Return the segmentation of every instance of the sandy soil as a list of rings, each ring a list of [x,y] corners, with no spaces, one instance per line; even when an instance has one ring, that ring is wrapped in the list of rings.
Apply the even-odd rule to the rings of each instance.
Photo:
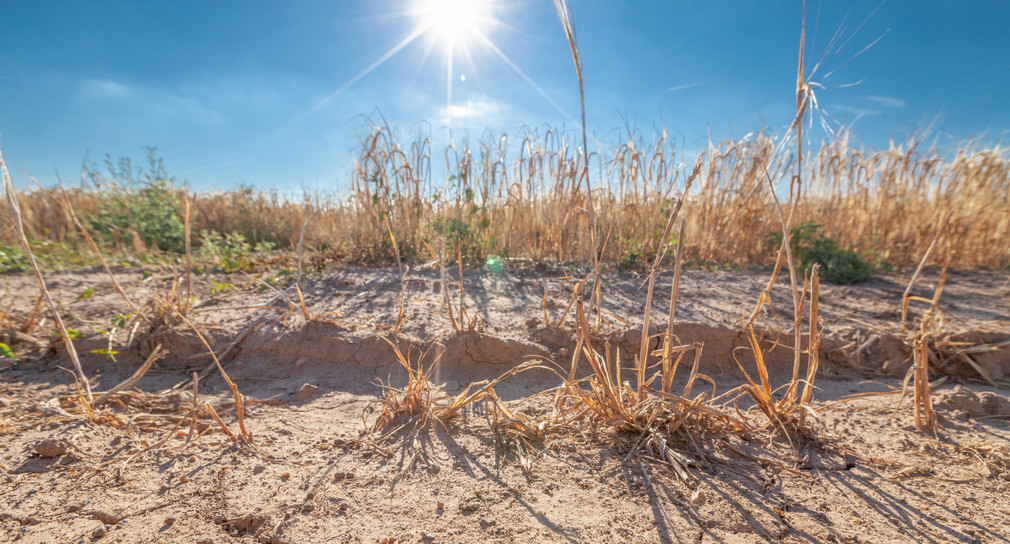
[[[256,447],[235,445],[207,416],[200,419],[197,439],[187,444],[187,428],[172,430],[194,402],[189,389],[170,389],[211,363],[195,335],[180,322],[127,341],[127,329],[112,333],[117,362],[96,351],[108,347],[113,318],[128,311],[99,269],[53,274],[47,281],[72,329],[93,391],[106,391],[132,374],[155,342],[170,350],[127,394],[103,405],[96,421],[72,416],[74,384],[65,352],[50,335],[51,319],[28,331],[44,345],[11,332],[33,309],[38,289],[30,276],[0,276],[4,334],[18,357],[0,364],[0,542],[724,542],[1010,542],[1010,275],[1005,271],[952,271],[941,298],[946,324],[932,374],[949,376],[933,393],[941,424],[936,436],[916,428],[908,398],[896,412],[899,396],[891,393],[835,404],[849,394],[893,391],[910,365],[909,334],[897,325],[908,275],[890,272],[860,286],[823,286],[819,306],[825,327],[812,436],[785,438],[742,401],[735,406],[754,428],[750,432],[694,433],[699,449],[676,446],[694,461],[688,482],[658,461],[630,450],[636,439],[606,426],[569,426],[550,434],[523,462],[494,439],[485,407],[475,403],[452,426],[435,428],[418,445],[379,440],[366,429],[377,418],[382,381],[399,387],[407,379],[384,336],[411,355],[442,353],[431,379],[452,395],[478,380],[493,379],[531,356],[567,371],[575,344],[569,276],[585,272],[579,268],[512,262],[503,274],[465,270],[463,302],[473,330],[454,332],[445,309],[440,274],[434,267],[410,270],[404,284],[399,270],[341,269],[308,275],[302,283],[309,319],[282,300],[264,310],[276,293],[249,275],[195,277],[196,308],[188,314],[220,353],[240,335],[238,347],[223,363],[247,401],[245,423]],[[752,310],[769,271],[731,272],[688,268],[682,278],[675,333],[685,342],[704,342],[701,371],[714,379],[719,394],[743,383],[733,356],[753,368],[740,319]],[[603,277],[604,312],[595,342],[619,347],[626,361],[637,351],[646,296],[642,277],[609,273]],[[775,312],[764,312],[757,324],[776,385],[789,379],[792,358],[785,333],[792,311],[785,282],[774,290]],[[531,370],[506,379],[495,390],[515,409],[534,414],[549,404],[543,394],[561,382],[550,370]],[[145,303],[169,288],[171,270],[160,269],[147,279],[136,268],[116,270],[132,297]],[[231,392],[216,370],[199,381],[198,401],[211,403],[230,428],[237,428]],[[667,321],[670,272],[657,280],[652,332]],[[927,270],[913,294],[931,298],[939,272]],[[402,466],[418,450],[426,456],[407,471]],[[402,293],[406,302],[403,325],[395,331]],[[210,279],[231,285],[213,294]],[[981,344],[993,349],[957,352]],[[913,319],[924,307],[913,303]]]

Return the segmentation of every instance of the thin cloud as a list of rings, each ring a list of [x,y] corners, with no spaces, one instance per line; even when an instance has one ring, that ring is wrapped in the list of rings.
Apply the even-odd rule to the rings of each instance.
[[[699,81],[678,85],[672,86],[667,88],[665,92],[674,92],[688,89],[706,85],[720,81],[717,79],[712,79],[708,80]]]
[[[904,100],[894,97],[884,96],[866,96],[865,99],[876,103],[884,107],[897,109],[900,108],[904,108],[908,105]]]
[[[130,86],[115,81],[104,79],[93,79],[89,78],[81,82],[78,92],[82,97],[103,99],[108,98],[120,98],[128,96],[132,94]]]
[[[207,96],[192,89],[186,92],[108,79],[86,78],[78,83],[75,95],[79,101],[102,110],[102,122],[127,127],[164,127],[169,125],[207,128],[212,127],[226,127],[229,123],[227,116],[217,108],[208,105]]]
[[[474,120],[472,119],[486,120],[499,115],[503,109],[501,103],[488,100],[482,100],[474,101],[470,100],[464,105],[451,105],[441,109],[440,116],[445,122],[449,122],[453,120]]]
[[[838,111],[849,114],[854,115],[857,119],[866,116],[877,116],[882,115],[882,112],[878,110],[840,105],[832,105],[832,109]]]

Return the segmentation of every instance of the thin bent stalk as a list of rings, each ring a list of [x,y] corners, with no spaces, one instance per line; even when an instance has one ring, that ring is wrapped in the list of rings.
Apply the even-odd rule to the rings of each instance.
[[[151,321],[146,316],[132,301],[125,292],[115,275],[111,270],[96,243],[90,235],[77,216],[68,194],[61,182],[59,185],[63,200],[64,207],[68,212],[74,225],[76,226],[99,260],[103,268],[112,281],[114,288],[127,305],[129,306],[133,313],[143,320],[146,324],[151,325]],[[82,177],[85,175],[82,170]]]
[[[90,385],[83,372],[77,352],[54,302],[47,288],[41,271],[32,251],[24,230],[20,206],[6,164],[0,150],[0,169],[2,173],[8,205],[11,213],[18,238],[33,270],[41,293],[53,317],[74,367],[76,377],[83,385],[87,409],[91,409],[93,401]]]

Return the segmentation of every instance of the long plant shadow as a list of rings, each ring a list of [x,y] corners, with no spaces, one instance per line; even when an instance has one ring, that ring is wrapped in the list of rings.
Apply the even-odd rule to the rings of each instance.
[[[436,426],[432,433],[426,433],[425,446],[430,452],[435,440],[444,448],[446,456],[443,460],[458,465],[458,469],[471,478],[476,480],[485,479],[493,482],[505,490],[511,488],[499,475],[499,471],[482,461],[472,454],[457,441],[453,434],[465,434],[473,436],[482,441],[488,441],[488,437],[475,434],[468,429],[460,428],[447,429]],[[574,544],[580,542],[570,531],[553,521],[543,512],[537,509],[517,492],[512,492],[512,498],[542,525],[553,533],[567,542]]]
[[[918,541],[927,542],[944,542],[968,539],[973,540],[972,536],[941,521],[934,514],[909,504],[908,497],[913,497],[930,505],[930,510],[938,510],[944,512],[950,519],[957,519],[958,526],[969,526],[976,535],[985,535],[987,542],[1010,542],[1010,538],[1003,534],[996,533],[991,528],[964,517],[944,504],[928,497],[904,485],[899,481],[888,481],[887,484],[899,489],[904,497],[899,497],[879,484],[885,477],[867,468],[857,471],[851,471],[844,476],[839,473],[826,473],[825,478],[827,482],[841,493],[857,498],[868,508],[881,517],[890,521],[897,529]]]

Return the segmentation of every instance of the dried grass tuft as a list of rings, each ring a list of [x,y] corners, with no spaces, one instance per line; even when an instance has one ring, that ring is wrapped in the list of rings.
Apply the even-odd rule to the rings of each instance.
[[[370,424],[364,423],[380,444],[398,437],[404,443],[402,472],[407,472],[419,462],[428,462],[425,444],[431,430],[446,429],[461,416],[467,407],[484,400],[497,398],[493,388],[504,379],[534,368],[544,368],[541,363],[531,360],[515,366],[497,378],[469,384],[463,391],[454,396],[447,394],[442,387],[431,383],[431,376],[437,367],[444,352],[440,344],[434,344],[416,357],[414,362],[393,342],[384,337],[385,341],[391,346],[398,362],[407,374],[407,384],[402,388],[380,383],[383,393],[378,402],[380,406],[378,418]],[[437,352],[429,364],[424,362],[433,349]]]

